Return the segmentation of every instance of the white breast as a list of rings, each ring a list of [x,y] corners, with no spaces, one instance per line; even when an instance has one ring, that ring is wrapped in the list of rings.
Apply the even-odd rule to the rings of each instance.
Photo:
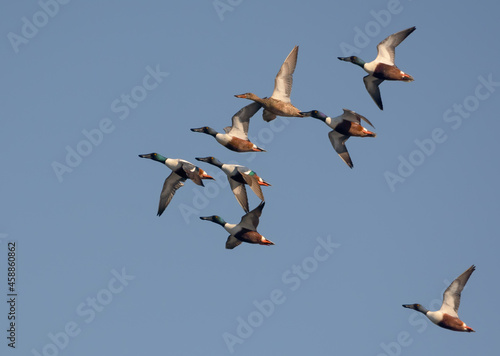
[[[425,315],[435,324],[437,324],[442,321],[443,317],[443,313],[439,311],[430,311]]]
[[[231,140],[231,136],[230,138],[227,134],[223,134],[219,133],[215,136],[216,139],[220,144],[224,145],[228,144]]]

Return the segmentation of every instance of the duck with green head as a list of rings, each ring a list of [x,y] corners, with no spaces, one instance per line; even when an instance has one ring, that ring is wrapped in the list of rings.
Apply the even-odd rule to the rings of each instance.
[[[310,116],[324,122],[333,130],[329,132],[328,136],[333,147],[343,161],[351,168],[353,168],[353,164],[347,149],[345,143],[351,136],[364,137],[376,137],[375,133],[368,130],[361,125],[361,120],[366,122],[373,127],[373,126],[369,120],[363,116],[353,111],[347,109],[343,109],[343,114],[337,117],[332,118],[317,110],[306,112],[302,112],[303,116]]]
[[[414,80],[412,76],[400,70],[395,64],[395,48],[410,34],[417,28],[415,26],[391,35],[377,45],[378,55],[372,62],[366,62],[356,56],[344,57],[338,57],[339,60],[350,62],[359,66],[365,70],[368,74],[363,79],[366,88],[372,98],[380,109],[383,110],[383,106],[379,89],[379,85],[385,80],[410,82]]]
[[[240,152],[265,152],[265,150],[252,143],[248,138],[249,120],[261,107],[260,103],[255,102],[244,107],[237,112],[232,118],[232,125],[224,128],[225,133],[220,133],[208,126],[197,128],[192,128],[191,131],[204,133],[213,136],[218,143],[233,151]]]
[[[415,310],[424,314],[435,324],[439,326],[453,331],[466,332],[475,332],[472,328],[466,325],[458,316],[458,309],[460,305],[461,293],[475,268],[476,267],[473,265],[453,281],[443,294],[443,302],[440,309],[437,311],[430,311],[420,304],[408,304],[402,305],[403,307]]]
[[[244,166],[236,164],[231,164],[223,163],[216,158],[212,157],[202,157],[200,158],[196,158],[196,160],[208,163],[220,168],[227,176],[232,190],[238,202],[244,210],[245,212],[249,212],[249,205],[245,185],[248,185],[257,196],[264,202],[264,197],[260,186],[270,186],[270,184],[266,182],[252,170]]]
[[[201,220],[211,221],[220,225],[230,234],[226,242],[226,249],[233,249],[238,246],[243,242],[252,244],[269,245],[274,245],[274,243],[266,238],[256,231],[261,213],[265,203],[261,201],[261,204],[251,211],[243,216],[239,224],[233,224],[227,223],[224,219],[217,215],[204,217],[200,217]]]
[[[151,159],[165,165],[172,170],[172,173],[166,178],[161,192],[157,216],[160,216],[164,211],[172,199],[177,190],[184,185],[184,183],[188,178],[198,185],[204,186],[202,179],[215,179],[200,168],[185,160],[177,159],[167,158],[157,153],[151,153],[149,154],[142,154],[138,157]]]

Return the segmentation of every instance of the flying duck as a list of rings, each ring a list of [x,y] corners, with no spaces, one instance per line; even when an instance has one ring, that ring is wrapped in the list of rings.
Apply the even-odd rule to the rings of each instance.
[[[473,332],[475,331],[458,318],[458,314],[457,314],[460,303],[461,293],[470,276],[475,269],[475,265],[473,265],[469,268],[457,278],[455,279],[445,291],[443,295],[443,302],[439,311],[430,311],[419,304],[405,304],[403,307],[416,310],[424,314],[435,324],[443,328],[455,331],[466,332]]]
[[[393,80],[409,82],[415,80],[412,76],[403,72],[396,66],[394,61],[395,57],[395,48],[409,35],[417,28],[412,27],[389,36],[377,45],[378,54],[374,61],[367,63],[358,57],[354,56],[346,57],[338,57],[339,60],[351,62],[363,68],[369,74],[363,78],[363,80],[366,88],[372,98],[380,109],[383,110],[383,106],[380,93],[379,86],[384,80]]]
[[[282,65],[275,79],[275,85],[273,93],[270,98],[261,98],[252,93],[247,93],[234,96],[240,98],[245,98],[260,103],[264,108],[263,115],[263,119],[267,122],[274,120],[276,116],[295,117],[301,117],[300,110],[291,104],[290,97],[293,80],[293,75],[296,65],[299,46],[295,46],[289,54]]]
[[[245,212],[249,213],[249,207],[245,184],[249,185],[255,194],[263,201],[265,200],[260,186],[270,186],[270,184],[266,182],[253,171],[245,166],[234,164],[225,164],[213,157],[206,157],[202,158],[196,158],[196,160],[208,163],[218,167],[227,175],[230,186],[238,202],[244,210]]]
[[[274,245],[274,243],[266,238],[256,231],[256,229],[259,223],[259,218],[265,203],[261,202],[257,207],[242,217],[239,224],[230,224],[224,221],[221,217],[216,215],[205,217],[201,217],[199,219],[211,221],[220,225],[230,234],[226,242],[226,249],[233,249],[238,246],[243,242],[254,244],[267,245]]]
[[[157,216],[161,216],[164,211],[172,199],[177,190],[184,185],[184,183],[188,178],[198,185],[204,186],[202,179],[214,179],[200,168],[185,160],[167,158],[157,153],[151,153],[149,154],[142,154],[138,157],[151,159],[164,164],[173,171],[167,178],[166,178],[161,192]]]
[[[328,135],[332,145],[342,160],[351,168],[353,168],[353,164],[347,149],[345,143],[350,136],[367,137],[376,137],[376,134],[361,126],[360,122],[361,118],[363,120],[373,127],[370,121],[363,116],[353,111],[347,109],[343,109],[344,113],[338,117],[332,118],[316,110],[300,113],[304,116],[310,116],[317,119],[320,119],[333,129]]]
[[[219,133],[210,127],[192,128],[191,131],[196,132],[201,132],[213,136],[220,144],[233,151],[240,152],[265,152],[265,150],[257,146],[253,143],[249,141],[248,137],[249,119],[260,109],[261,104],[257,102],[254,102],[240,109],[232,118],[232,126],[224,128],[225,133]]]

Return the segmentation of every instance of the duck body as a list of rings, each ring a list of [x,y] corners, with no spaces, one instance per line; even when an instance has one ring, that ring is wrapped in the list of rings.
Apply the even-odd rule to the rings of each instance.
[[[214,180],[214,178],[209,175],[202,169],[183,159],[177,159],[167,158],[157,153],[152,153],[148,154],[142,154],[138,157],[151,159],[165,165],[173,171],[165,180],[161,193],[157,215],[160,216],[169,204],[177,190],[184,185],[184,182],[188,179],[192,180],[196,185],[204,186],[202,179],[210,179]]]
[[[200,217],[200,219],[214,222],[222,226],[230,235],[226,242],[226,249],[233,249],[238,246],[243,242],[252,244],[269,245],[273,245],[275,244],[256,231],[261,213],[265,203],[261,202],[255,209],[245,214],[242,218],[239,224],[231,224],[224,221],[220,216],[216,215],[205,217]]]
[[[470,276],[475,269],[475,266],[473,265],[452,282],[448,288],[445,291],[443,295],[443,303],[440,309],[436,311],[430,311],[421,305],[419,304],[405,304],[403,307],[416,310],[426,315],[429,320],[435,324],[443,328],[454,331],[463,332],[475,332],[472,328],[466,325],[458,316],[458,310],[460,303],[461,293]]]
[[[270,98],[261,98],[252,93],[248,93],[236,95],[234,97],[248,99],[261,104],[264,108],[263,115],[263,119],[267,122],[274,120],[277,116],[294,117],[301,117],[300,110],[295,107],[291,102],[290,97],[293,81],[293,75],[296,66],[298,54],[298,46],[295,46],[285,60],[275,78],[275,85],[273,93]]]
[[[352,161],[345,145],[345,143],[350,136],[365,137],[376,137],[375,133],[368,130],[360,124],[361,120],[362,120],[373,126],[370,121],[363,116],[351,110],[343,109],[344,113],[338,117],[332,118],[317,110],[315,110],[308,112],[300,112],[304,116],[310,116],[322,121],[332,129],[329,133],[329,138],[334,149],[345,163],[351,168],[353,167]]]
[[[217,142],[230,150],[237,152],[265,152],[265,150],[252,143],[248,138],[249,119],[261,108],[261,103],[255,102],[244,107],[237,112],[232,118],[232,126],[224,128],[225,133],[220,133],[212,128],[207,126],[199,128],[192,128],[191,131],[204,133],[213,136]]]
[[[366,62],[356,56],[344,57],[338,57],[339,60],[350,62],[359,66],[369,74],[363,78],[366,89],[379,108],[383,111],[383,106],[380,93],[379,86],[384,80],[410,82],[414,80],[412,76],[402,71],[396,66],[394,61],[395,57],[395,48],[410,34],[417,28],[412,27],[389,36],[377,45],[378,54],[374,61]]]
[[[248,200],[245,185],[248,185],[257,196],[264,202],[264,197],[260,186],[270,186],[270,184],[266,182],[252,170],[245,166],[234,164],[226,164],[213,157],[204,157],[202,158],[196,158],[196,160],[208,163],[218,167],[227,175],[230,186],[238,202],[244,210],[245,212],[249,212]]]

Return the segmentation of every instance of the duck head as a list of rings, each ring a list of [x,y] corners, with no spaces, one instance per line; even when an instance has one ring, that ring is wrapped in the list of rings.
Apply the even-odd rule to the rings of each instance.
[[[405,308],[413,309],[422,313],[425,314],[429,311],[421,305],[419,304],[404,304],[406,305],[401,305]]]
[[[364,67],[365,61],[356,56],[351,56],[349,57],[338,57],[339,60],[350,62],[355,64],[361,67]]]
[[[199,128],[195,128],[189,129],[194,132],[199,132],[211,135],[215,137],[217,135],[217,131],[216,131],[210,127],[207,126]]]
[[[209,157],[199,157],[195,158],[196,160],[207,163],[211,164],[218,167],[222,167],[223,164],[218,159],[211,156]]]
[[[205,217],[200,217],[201,220],[204,220],[211,221],[218,224],[222,226],[223,226],[227,223],[219,216],[215,215],[211,216]]]
[[[167,160],[167,158],[157,153],[152,153],[148,154],[140,154],[139,157],[144,158],[152,159],[153,160],[163,163]]]
[[[305,112],[300,112],[300,114],[304,117],[311,117],[325,121],[325,120],[327,117],[325,114],[317,110],[311,110],[313,111]]]

